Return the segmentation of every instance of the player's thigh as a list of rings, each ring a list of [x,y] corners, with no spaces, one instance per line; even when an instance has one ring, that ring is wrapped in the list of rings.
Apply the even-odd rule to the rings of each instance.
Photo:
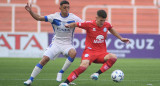
[[[76,52],[75,48],[71,45],[63,45],[62,47],[62,51],[63,55],[67,56],[74,57],[76,56]]]
[[[107,59],[113,58],[117,59],[117,56],[114,54],[111,53],[107,54],[104,58],[105,61],[109,60]]]
[[[89,61],[89,65],[91,65],[92,62],[96,59],[93,52],[88,52],[90,51],[85,50],[82,55],[81,62],[87,60]]]
[[[95,63],[105,63],[106,62],[105,57],[106,56],[110,53],[107,52],[102,53],[96,54],[96,58],[94,62]]]
[[[57,58],[61,52],[60,48],[58,48],[60,47],[55,44],[54,43],[50,44],[50,45],[46,50],[44,53],[44,56],[48,56],[51,60],[53,60]]]

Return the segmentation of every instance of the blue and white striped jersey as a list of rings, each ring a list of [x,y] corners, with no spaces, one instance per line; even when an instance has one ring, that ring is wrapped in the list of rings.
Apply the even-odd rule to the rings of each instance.
[[[50,22],[52,25],[54,31],[54,35],[52,39],[53,40],[57,42],[58,43],[67,44],[71,44],[73,41],[74,33],[73,35],[75,28],[67,28],[66,29],[65,24],[67,24],[75,22],[82,22],[82,20],[78,17],[75,15],[71,13],[68,13],[70,14],[66,17],[62,17],[60,12],[56,12],[56,13],[45,16],[45,20],[46,22]]]

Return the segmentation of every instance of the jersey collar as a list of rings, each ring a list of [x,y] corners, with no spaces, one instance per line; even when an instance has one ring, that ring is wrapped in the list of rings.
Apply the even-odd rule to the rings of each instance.
[[[101,27],[100,27],[96,24],[96,20],[93,20],[93,24],[98,27],[101,28]],[[103,26],[102,27],[104,27],[104,23]]]
[[[62,18],[66,18],[70,15],[69,14],[68,12],[68,16],[64,17],[61,15],[61,12],[60,15]]]

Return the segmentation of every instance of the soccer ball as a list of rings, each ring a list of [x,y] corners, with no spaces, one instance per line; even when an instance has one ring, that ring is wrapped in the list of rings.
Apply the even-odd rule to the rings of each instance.
[[[120,70],[114,70],[111,75],[111,79],[115,82],[121,82],[124,78],[124,73]]]

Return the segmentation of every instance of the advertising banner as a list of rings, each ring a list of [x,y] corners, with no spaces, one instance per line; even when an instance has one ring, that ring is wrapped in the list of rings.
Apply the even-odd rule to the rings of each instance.
[[[128,44],[123,43],[118,39],[112,35],[110,34],[107,41],[108,51],[109,52],[114,53],[119,57],[134,58],[160,58],[160,35],[148,35],[146,34],[147,35],[137,34],[123,34],[120,36],[125,37],[130,39],[130,43]]]
[[[156,35],[142,34],[121,34],[122,37],[128,38],[130,39],[130,43],[128,44],[126,44],[122,42],[114,36],[112,34],[108,34],[108,36],[106,42],[107,46],[107,50],[108,52],[116,54],[119,58],[160,58],[160,35]],[[74,37],[74,47],[76,48],[77,52],[77,57],[81,57],[83,50],[85,47],[85,39],[86,35],[84,34],[75,34]],[[49,34],[49,43],[50,43],[53,36],[53,34]]]
[[[0,33],[0,57],[42,57],[45,50],[52,40],[53,34],[49,33],[50,34],[46,33]],[[160,58],[160,35],[139,34],[121,34],[122,37],[125,37],[130,39],[130,43],[128,44],[126,44],[122,42],[114,36],[112,34],[108,34],[108,36],[106,40],[107,50],[107,52],[116,54],[119,58]],[[77,57],[81,57],[82,54],[85,47],[85,39],[86,35],[84,34],[76,34],[74,35],[73,44],[77,51]]]
[[[48,33],[0,33],[0,57],[42,57],[43,54],[45,49],[47,48],[48,44]]]

